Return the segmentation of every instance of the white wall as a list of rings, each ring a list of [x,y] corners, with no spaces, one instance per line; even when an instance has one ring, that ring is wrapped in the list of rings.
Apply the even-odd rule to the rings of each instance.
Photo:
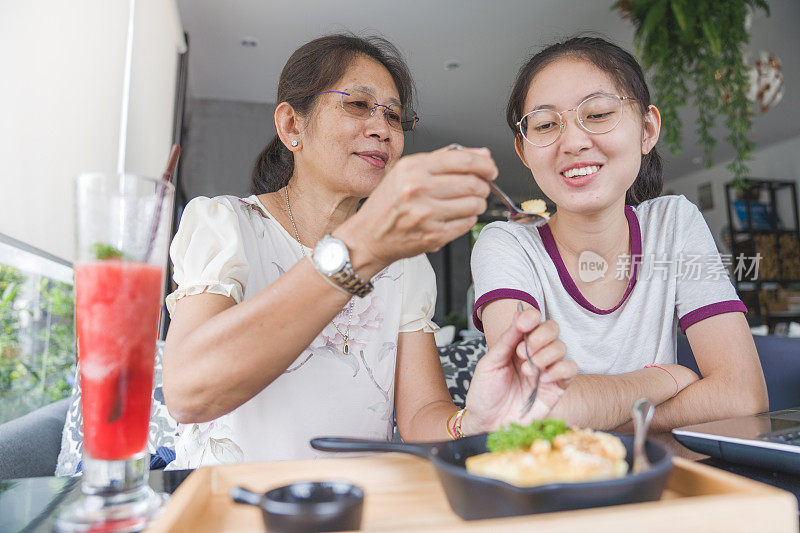
[[[721,229],[727,222],[726,202],[724,184],[732,180],[732,174],[725,168],[729,161],[715,165],[709,169],[705,169],[665,182],[664,190],[684,195],[695,204],[698,200],[698,185],[711,182],[713,194],[713,208],[702,212],[717,242],[721,242]],[[780,180],[794,180],[800,190],[800,135],[755,151],[753,160],[748,162],[751,177]],[[784,225],[790,226],[794,223],[790,200],[785,196],[778,199],[778,214]]]
[[[92,170],[115,171],[117,163],[124,65],[129,9],[129,2],[124,0],[13,0],[0,3],[0,159],[3,163],[0,179],[0,232],[68,260],[73,258],[73,203],[72,180],[79,172]],[[128,145],[128,171],[159,176],[170,146],[177,57],[174,26],[163,21],[172,21],[171,0],[137,0],[136,25]]]
[[[127,136],[126,169],[131,172],[157,178],[164,172],[172,142],[175,97],[179,56],[176,49],[177,39],[176,31],[181,31],[171,16],[170,4],[174,0],[136,0],[136,4],[130,100]]]

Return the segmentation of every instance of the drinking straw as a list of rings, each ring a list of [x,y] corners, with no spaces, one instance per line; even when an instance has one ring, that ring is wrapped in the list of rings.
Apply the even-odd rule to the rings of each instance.
[[[159,226],[162,207],[166,187],[162,186],[159,190],[158,201],[157,200],[156,210],[148,238],[144,259],[145,263],[149,261]],[[167,166],[161,178],[162,183],[170,183],[181,153],[181,147],[176,144],[172,147]]]
[[[128,376],[126,372],[122,372],[118,378],[114,388],[116,392],[111,409],[107,418],[107,423],[112,423],[116,421],[121,417],[125,407],[125,391],[127,387]],[[145,253],[144,262],[147,263],[152,253],[155,238],[157,234],[166,187],[162,185],[159,190],[158,200],[148,239]],[[177,144],[172,147],[167,166],[161,178],[161,183],[170,183],[182,150]]]

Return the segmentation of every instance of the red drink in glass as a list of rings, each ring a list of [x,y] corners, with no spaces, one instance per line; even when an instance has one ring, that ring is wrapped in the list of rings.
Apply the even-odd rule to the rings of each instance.
[[[167,497],[148,486],[149,454],[147,448],[156,346],[173,206],[174,188],[169,182],[128,174],[83,173],[77,177],[75,183],[75,268],[76,328],[80,374],[83,438],[81,499],[66,503],[57,515],[55,529],[60,532],[140,531],[157,515]]]
[[[162,268],[144,263],[108,260],[76,265],[76,316],[84,434],[83,443],[88,453],[95,459],[122,460],[144,450],[148,435],[155,352],[163,272]]]

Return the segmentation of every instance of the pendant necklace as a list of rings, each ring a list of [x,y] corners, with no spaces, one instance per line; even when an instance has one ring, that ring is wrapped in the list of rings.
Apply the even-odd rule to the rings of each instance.
[[[353,308],[354,298],[351,298],[348,309],[348,318],[346,331],[342,332],[332,319],[331,323],[339,334],[343,337],[344,341],[342,348],[342,353],[348,356],[350,352],[349,343],[349,337]],[[298,231],[294,220],[289,200],[288,185],[285,188],[286,204],[289,215],[294,231],[296,239],[300,247],[303,257],[306,257],[305,249],[300,239]]]

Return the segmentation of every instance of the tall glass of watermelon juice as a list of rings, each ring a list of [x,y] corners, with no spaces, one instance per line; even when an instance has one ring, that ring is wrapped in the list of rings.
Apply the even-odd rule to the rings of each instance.
[[[172,215],[173,186],[166,182],[132,175],[93,174],[81,174],[76,181],[76,257],[75,268],[76,325],[83,425],[82,498],[59,514],[57,528],[63,531],[106,531],[142,529],[161,507],[164,496],[154,492],[148,485],[149,455],[146,448],[151,406],[155,352]]]

